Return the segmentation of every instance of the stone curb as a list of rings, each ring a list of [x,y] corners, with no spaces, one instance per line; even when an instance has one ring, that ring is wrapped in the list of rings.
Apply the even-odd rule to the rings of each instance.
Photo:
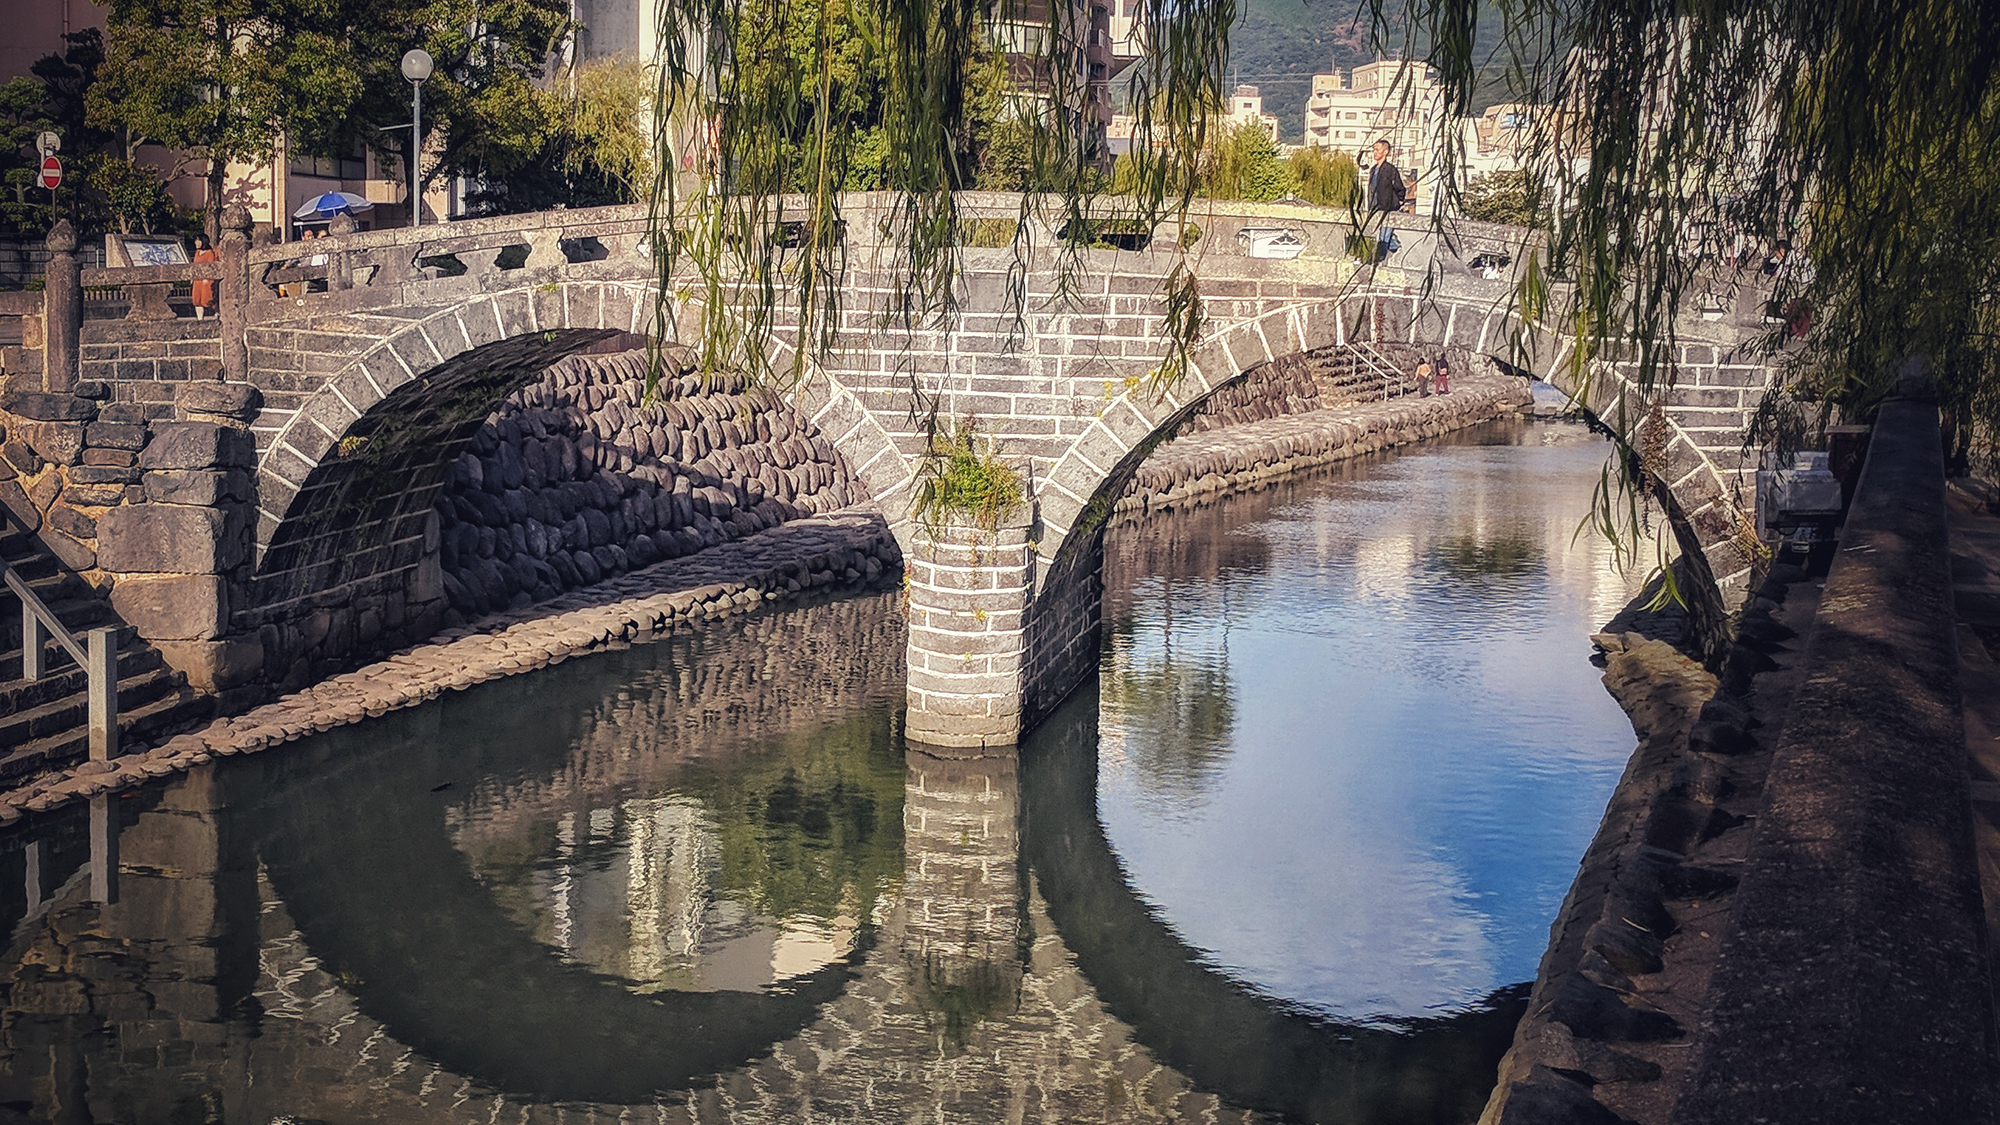
[[[664,562],[526,609],[482,619],[234,717],[215,720],[202,729],[169,738],[159,746],[106,762],[85,762],[0,794],[0,825],[80,799],[123,790],[229,756],[257,751],[436,699],[444,693],[664,634],[678,625],[740,613],[817,588],[880,582],[885,574],[900,574],[900,552],[881,517],[852,511],[802,519],[680,559]]]
[[[1450,395],[1356,404],[1230,426],[1184,435],[1162,447],[1136,470],[1130,488],[1113,509],[1119,513],[1172,509],[1220,493],[1251,488],[1304,470],[1432,437],[1481,422],[1533,401],[1522,380],[1495,374],[1462,379]]]

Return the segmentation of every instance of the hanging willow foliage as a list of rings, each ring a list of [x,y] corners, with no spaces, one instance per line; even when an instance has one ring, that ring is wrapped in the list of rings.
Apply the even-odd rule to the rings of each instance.
[[[1530,104],[1528,205],[1542,231],[1516,294],[1520,312],[1575,333],[1574,377],[1588,381],[1601,360],[1625,363],[1645,404],[1607,422],[1620,436],[1623,487],[1664,495],[1633,450],[1643,417],[1677,378],[1678,320],[1695,299],[1740,286],[1780,238],[1801,252],[1775,279],[1785,332],[1805,332],[1787,351],[1785,401],[1816,411],[1818,423],[1864,414],[1891,391],[1908,355],[1926,357],[1961,460],[2000,434],[2000,201],[2000,97],[1994,83],[2000,36],[1987,0],[1357,0],[1379,53],[1426,60],[1441,81],[1446,119],[1470,112],[1476,95]],[[972,185],[967,124],[974,71],[991,63],[998,29],[1040,26],[1030,90],[1042,101],[1018,123],[1029,132],[1032,173],[1021,215],[1062,233],[1053,251],[1066,284],[1103,211],[1084,59],[1087,7],[1001,0],[657,0],[663,47],[655,115],[662,142],[699,158],[677,174],[664,164],[655,203],[655,248],[670,292],[701,299],[703,364],[769,372],[772,331],[783,308],[799,332],[790,372],[833,341],[841,322],[839,194],[855,147],[840,66],[846,25],[886,75],[883,112],[901,314],[908,324],[951,315],[958,267],[956,191]],[[1236,0],[1164,0],[1143,9],[1144,56],[1125,77],[1138,123],[1121,218],[1151,224],[1186,214],[1223,85]],[[1170,356],[1155,376],[1170,382],[1201,329],[1199,298],[1184,261],[1167,281]],[[1430,163],[1448,200],[1463,188],[1455,130],[1445,129]],[[1035,223],[1015,226],[1013,295],[1023,305]],[[1728,270],[1711,254],[1718,242],[1754,248]],[[1693,533],[1667,504],[1682,550],[1699,552]],[[1607,495],[1603,512],[1637,511]]]
[[[1124,77],[1138,122],[1139,173],[1111,211],[1099,197],[1106,180],[1087,61],[1088,8],[1026,0],[656,0],[661,42],[654,106],[656,141],[683,158],[660,163],[652,204],[653,247],[665,289],[679,303],[698,302],[702,370],[737,370],[786,382],[835,342],[842,322],[843,224],[839,198],[863,143],[887,148],[871,153],[894,202],[882,233],[894,251],[895,297],[884,310],[907,326],[942,323],[955,311],[962,227],[956,194],[975,185],[974,117],[992,110],[976,97],[1000,62],[999,38],[1008,33],[1027,64],[1014,74],[1018,98],[1009,128],[1026,133],[1027,192],[1013,234],[1009,287],[1018,317],[1025,306],[1029,266],[1040,249],[1052,257],[1058,299],[1073,294],[1083,251],[1106,219],[1152,226],[1185,213],[1196,187],[1195,164],[1222,101],[1227,32],[1236,15],[1234,0],[1148,8],[1141,33],[1150,50]],[[1172,381],[1201,330],[1194,281],[1183,260],[1165,283],[1170,351],[1159,377]],[[855,70],[880,72],[879,130],[855,128]],[[912,382],[914,408],[935,426],[935,398]],[[787,363],[773,362],[780,325],[799,342]],[[1059,231],[1051,247],[1035,246],[1037,229]]]
[[[1447,114],[1466,113],[1482,80],[1503,74],[1504,100],[1531,103],[1528,204],[1542,238],[1517,291],[1517,308],[1575,333],[1572,378],[1586,389],[1601,360],[1623,363],[1642,401],[1606,420],[1620,449],[1597,506],[1600,533],[1629,543],[1641,494],[1657,501],[1698,581],[1680,585],[1696,617],[1718,624],[1724,619],[1693,529],[1638,449],[1665,390],[1677,381],[1678,325],[1697,303],[1731,306],[1782,241],[1793,249],[1766,283],[1776,325],[1762,345],[1780,356],[1781,378],[1745,443],[1789,439],[1831,422],[1864,419],[1895,388],[1911,357],[1923,360],[1943,409],[1956,468],[1976,455],[1995,466],[2000,420],[2000,154],[2000,23],[1989,0],[1501,0],[1367,0],[1377,43],[1419,46],[1442,80]],[[1483,20],[1500,22],[1502,48],[1494,59],[1474,56]],[[1450,142],[1436,160],[1448,195],[1464,187]]]

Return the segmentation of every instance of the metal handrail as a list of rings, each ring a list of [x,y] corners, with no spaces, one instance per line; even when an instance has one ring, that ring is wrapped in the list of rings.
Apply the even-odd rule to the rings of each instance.
[[[71,633],[25,581],[4,559],[0,559],[0,579],[23,602],[22,639],[23,680],[34,683],[46,673],[44,642],[53,637],[86,673],[90,759],[107,760],[118,753],[117,645],[116,628],[108,626],[89,629],[81,640]],[[25,535],[33,535],[21,526],[11,512],[0,507],[0,517]]]
[[[1373,368],[1384,380],[1383,401],[1387,402],[1390,397],[1390,389],[1393,381],[1400,381],[1402,377],[1395,367],[1368,342],[1363,341],[1355,343],[1354,350],[1366,364]]]

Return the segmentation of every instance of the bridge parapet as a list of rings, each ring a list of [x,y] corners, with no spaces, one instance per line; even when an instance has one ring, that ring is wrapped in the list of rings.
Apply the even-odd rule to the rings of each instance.
[[[1299,353],[1386,341],[1501,358],[1581,392],[1568,369],[1574,346],[1555,326],[1518,321],[1509,298],[1527,233],[1474,225],[1450,241],[1410,231],[1390,262],[1364,265],[1351,255],[1356,232],[1345,211],[1286,204],[1204,203],[1188,217],[1201,234],[1184,248],[1180,223],[1137,228],[1114,201],[1091,216],[1099,244],[1067,250],[1063,216],[1002,193],[968,193],[950,322],[895,316],[908,276],[891,235],[903,212],[887,193],[844,196],[838,331],[833,349],[810,360],[783,396],[828,443],[916,561],[926,550],[909,510],[934,415],[971,418],[1027,476],[1035,501],[1019,547],[1028,553],[1018,607],[974,607],[1016,620],[1012,653],[987,652],[991,629],[911,659],[926,674],[975,656],[1020,691],[1053,703],[1094,661],[1098,535],[1120,489],[1144,456],[1212,393]],[[41,515],[68,505],[79,570],[96,565],[90,537],[109,507],[165,503],[144,492],[139,454],[154,431],[195,421],[248,430],[252,466],[229,465],[208,503],[249,534],[247,589],[288,589],[286,603],[307,607],[341,594],[324,588],[322,564],[385,550],[406,570],[436,551],[419,502],[497,403],[570,353],[634,348],[659,325],[673,343],[697,311],[696,286],[662,292],[645,208],[624,207],[519,215],[251,248],[243,215],[222,242],[219,320],[89,322],[80,336],[80,381],[39,386],[28,437],[59,478],[0,490]],[[1742,531],[1741,431],[1769,377],[1760,360],[1735,357],[1743,324],[1683,323],[1680,385],[1638,393],[1617,363],[1599,363],[1587,406],[1605,416],[1655,417],[1676,492],[1720,551]],[[345,480],[360,473],[354,453],[398,442],[397,479],[404,527],[388,542],[306,553],[276,549],[311,539],[329,545],[367,525]],[[1163,282],[1183,267],[1197,280],[1207,332],[1180,384],[1162,388],[1150,377],[1166,355]],[[801,327],[781,308],[775,344],[784,367]],[[133,425],[97,434],[110,445],[83,464],[94,422]],[[158,285],[163,274],[106,272],[96,280]],[[1001,725],[1020,722],[1019,702],[981,712]],[[1723,576],[1741,573],[1744,559],[1718,561]]]

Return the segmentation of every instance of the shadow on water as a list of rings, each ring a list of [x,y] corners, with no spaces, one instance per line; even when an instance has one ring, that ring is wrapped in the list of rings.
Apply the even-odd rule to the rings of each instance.
[[[1341,1125],[1448,1125],[1477,1117],[1527,992],[1478,978],[1443,1016],[1342,1020],[1200,948],[1119,843],[1106,743],[1124,737],[1144,789],[1189,807],[1212,797],[1236,768],[1318,728],[1285,723],[1261,746],[1244,740],[1245,722],[1270,716],[1274,677],[1240,629],[1228,648],[1206,643],[1207,579],[1286,572],[1301,549],[1279,534],[1285,507],[1314,495],[1307,481],[1131,528],[1107,559],[1106,634],[1134,658],[1074,693],[1012,759],[937,759],[901,741],[904,631],[892,594],[749,615],[648,645],[507,680],[109,801],[122,809],[125,901],[97,907],[82,890],[99,831],[82,805],[0,836],[0,922],[13,937],[0,966],[0,1121],[57,1119],[56,1105],[130,1105],[96,1120],[170,1120],[173,1100],[205,1082],[241,1121],[293,1112],[333,1120],[454,1120],[460,1108],[418,1073],[501,1093],[494,1114],[569,1102],[675,1110],[674,1120],[782,1120],[797,1105],[879,1107],[881,1116],[983,1121],[1018,1113],[1025,1083],[1045,1120],[1229,1117],[1238,1109]],[[1485,582],[1535,585],[1534,553],[1492,518],[1477,537],[1435,526],[1413,542],[1411,598]],[[1216,815],[1223,836],[1266,835],[1276,848],[1192,883],[1200,905],[1238,910],[1275,929],[1294,906],[1267,892],[1270,856],[1313,848],[1261,805]],[[1533,793],[1578,790],[1508,766],[1469,775],[1511,824]],[[1302,924],[1315,943],[1353,906],[1310,877],[1292,880],[1325,911]],[[1349,863],[1367,902],[1394,890],[1395,868]],[[366,1071],[371,1020],[408,1091]],[[1329,597],[1309,589],[1275,611],[1288,627]],[[1273,791],[1297,794],[1313,770],[1282,760]],[[1346,560],[1353,535],[1312,540],[1313,558]],[[835,920],[810,936],[765,925],[773,919]],[[1361,975],[1346,953],[1328,959],[1343,982]],[[1513,883],[1490,880],[1507,902],[1531,902]],[[1201,828],[1191,816],[1160,830],[1185,836]],[[1162,610],[1140,582],[1174,591]],[[1368,483],[1362,465],[1326,477]],[[1460,834],[1483,820],[1438,817]],[[1524,867],[1511,843],[1494,863]],[[1573,851],[1540,866],[1573,869]],[[707,924],[710,944],[683,940]]]
[[[400,1040],[446,1067],[505,1091],[551,1101],[636,1102],[745,1063],[799,1032],[849,981],[867,943],[845,961],[771,990],[635,993],[622,981],[569,962],[522,930],[471,872],[446,831],[441,801],[373,800],[372,786],[345,792],[307,783],[270,795],[249,825],[269,877],[317,957],[351,987],[359,1006]],[[376,776],[389,788],[436,774],[383,762]],[[435,764],[455,773],[462,763],[443,757]]]
[[[121,807],[129,903],[80,914],[73,900],[58,928],[84,927],[216,950],[216,1008],[248,1036],[270,1020],[257,997],[259,873],[267,880],[319,966],[396,1040],[462,1077],[539,1102],[641,1103],[746,1064],[800,1033],[852,980],[875,938],[864,918],[844,956],[755,990],[642,991],[645,983],[594,970],[538,939],[481,878],[455,834],[473,816],[495,821],[495,834],[533,848],[559,816],[611,815],[623,801],[672,784],[730,798],[704,809],[729,854],[716,861],[722,888],[750,901],[810,898],[859,846],[868,867],[901,873],[900,624],[884,595],[747,617],[638,648],[484,686],[431,704],[127,795]],[[50,893],[66,882],[73,898],[90,854],[81,807],[7,836],[51,875],[8,879]],[[214,910],[184,913],[178,902],[176,871],[213,886]],[[50,907],[22,902],[16,890],[5,904],[10,921]],[[16,954],[42,930],[14,926]],[[172,821],[187,827],[161,838],[156,825]]]
[[[1527,983],[1500,988],[1481,1003],[1450,1017],[1401,1020],[1392,1028],[1345,1025],[1260,994],[1210,967],[1205,956],[1183,942],[1131,888],[1097,817],[1098,692],[1095,680],[1066,701],[1027,741],[1022,750],[1022,859],[1034,873],[1056,928],[1104,1003],[1162,1062],[1233,1103],[1299,1120],[1360,1125],[1431,1125],[1475,1119],[1489,1094],[1499,1060],[1526,1005]]]
[[[878,672],[802,675],[787,688],[758,676],[755,652],[733,686],[698,682],[741,655],[742,639],[695,635],[668,639],[643,655],[587,661],[469,693],[404,723],[436,723],[434,732],[357,727],[323,740],[311,755],[280,754],[252,760],[230,777],[229,804],[315,956],[351,986],[359,1006],[401,1041],[453,1070],[505,1091],[550,1101],[635,1102],[741,1065],[797,1034],[851,980],[873,937],[864,931],[846,958],[759,991],[634,991],[630,983],[565,959],[504,910],[455,842],[447,816],[485,790],[488,805],[506,806],[505,781],[549,776],[596,779],[597,793],[572,793],[546,805],[584,810],[635,792],[679,762],[681,775],[741,772],[743,761],[789,741],[896,748],[894,684]],[[709,813],[756,838],[747,845],[781,866],[797,837],[828,836],[845,780],[834,781],[834,800],[789,769]],[[899,629],[837,629],[862,662],[894,667]],[[689,693],[719,713],[763,709],[767,723],[719,723],[675,717]],[[873,598],[819,612],[894,622]],[[893,751],[882,764],[900,797],[901,753]],[[892,827],[901,817],[892,799],[880,813]],[[902,861],[893,831],[884,831],[898,867]]]

